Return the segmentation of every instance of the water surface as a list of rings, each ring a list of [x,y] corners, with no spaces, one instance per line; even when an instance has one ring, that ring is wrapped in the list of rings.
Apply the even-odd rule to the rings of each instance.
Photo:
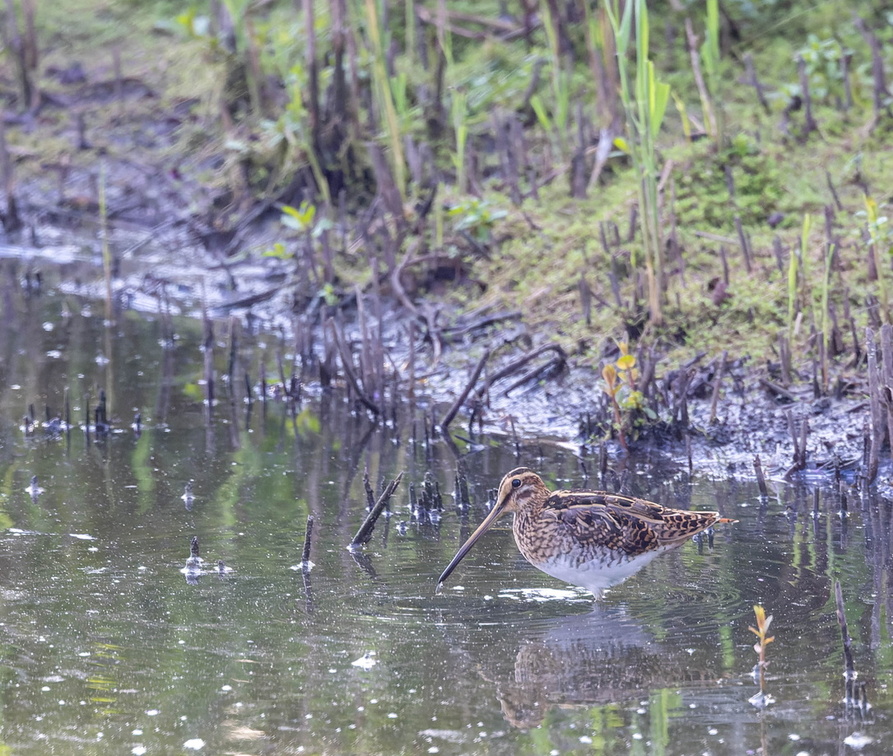
[[[0,742],[14,753],[592,754],[889,753],[891,739],[890,502],[860,495],[843,482],[815,486],[776,484],[774,498],[763,503],[749,484],[690,479],[682,465],[663,459],[614,460],[607,484],[671,506],[719,510],[741,521],[659,558],[599,601],[537,572],[517,554],[507,521],[488,535],[454,573],[441,596],[434,593],[437,576],[487,510],[489,492],[509,468],[525,463],[558,487],[599,486],[583,472],[598,468],[596,458],[532,439],[519,449],[499,437],[458,438],[459,458],[441,441],[426,442],[420,413],[377,426],[338,395],[308,389],[299,408],[256,397],[261,360],[274,376],[278,336],[243,336],[232,388],[220,377],[228,372],[228,323],[216,324],[216,406],[207,410],[201,323],[123,311],[106,324],[102,304],[53,293],[25,297],[14,274],[5,278],[0,336]],[[856,663],[873,708],[864,714],[843,705],[843,660],[832,580],[842,580]],[[366,514],[362,475],[367,467],[374,487],[404,470],[390,518],[379,521],[370,544],[358,554],[345,548]],[[776,701],[763,711],[753,707],[753,611],[758,602],[774,617],[767,688]],[[409,484],[419,491],[430,471],[443,491],[444,512],[413,518],[408,508]],[[113,431],[98,439],[83,429],[103,391]],[[198,536],[207,569],[198,575],[183,572],[192,536]],[[472,505],[460,510],[451,496],[459,468],[468,475]],[[310,573],[299,569],[307,515],[315,517]],[[44,428],[46,414],[63,417],[67,392],[74,429]],[[257,400],[246,404],[243,375],[246,369]],[[29,432],[23,419],[31,404],[39,426]],[[182,498],[191,480],[194,500]],[[139,411],[141,433],[130,427]]]

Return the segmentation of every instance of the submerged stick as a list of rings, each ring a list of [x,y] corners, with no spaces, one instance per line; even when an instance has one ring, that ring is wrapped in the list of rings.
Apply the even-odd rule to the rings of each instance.
[[[350,548],[356,548],[364,545],[370,541],[375,524],[377,520],[388,504],[395,491],[402,479],[404,473],[400,472],[387,486],[357,532],[350,544]]]

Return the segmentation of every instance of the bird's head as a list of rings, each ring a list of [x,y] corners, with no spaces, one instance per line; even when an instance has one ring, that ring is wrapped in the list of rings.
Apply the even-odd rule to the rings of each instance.
[[[438,589],[484,533],[503,515],[509,512],[518,512],[548,496],[548,490],[543,481],[537,474],[525,467],[520,467],[513,470],[503,477],[498,490],[495,504],[481,524],[461,547],[439,578]]]

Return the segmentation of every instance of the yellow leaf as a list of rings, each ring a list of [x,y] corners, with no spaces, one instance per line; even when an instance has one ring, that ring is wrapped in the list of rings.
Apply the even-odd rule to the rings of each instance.
[[[626,140],[622,137],[614,137],[613,144],[614,146],[621,151],[626,154],[630,154],[631,152],[630,148]]]
[[[635,366],[636,362],[636,358],[634,355],[626,354],[617,360],[616,364],[619,369],[624,370],[630,370]]]

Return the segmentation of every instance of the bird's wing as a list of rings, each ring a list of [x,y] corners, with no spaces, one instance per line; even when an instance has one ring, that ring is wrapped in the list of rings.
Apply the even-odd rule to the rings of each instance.
[[[720,518],[716,512],[692,512],[666,508],[649,501],[605,492],[563,492],[551,496],[547,503],[547,508],[553,511],[559,520],[572,530],[577,538],[612,548],[619,548],[628,552],[641,553],[662,546],[681,542],[710,526]]]

